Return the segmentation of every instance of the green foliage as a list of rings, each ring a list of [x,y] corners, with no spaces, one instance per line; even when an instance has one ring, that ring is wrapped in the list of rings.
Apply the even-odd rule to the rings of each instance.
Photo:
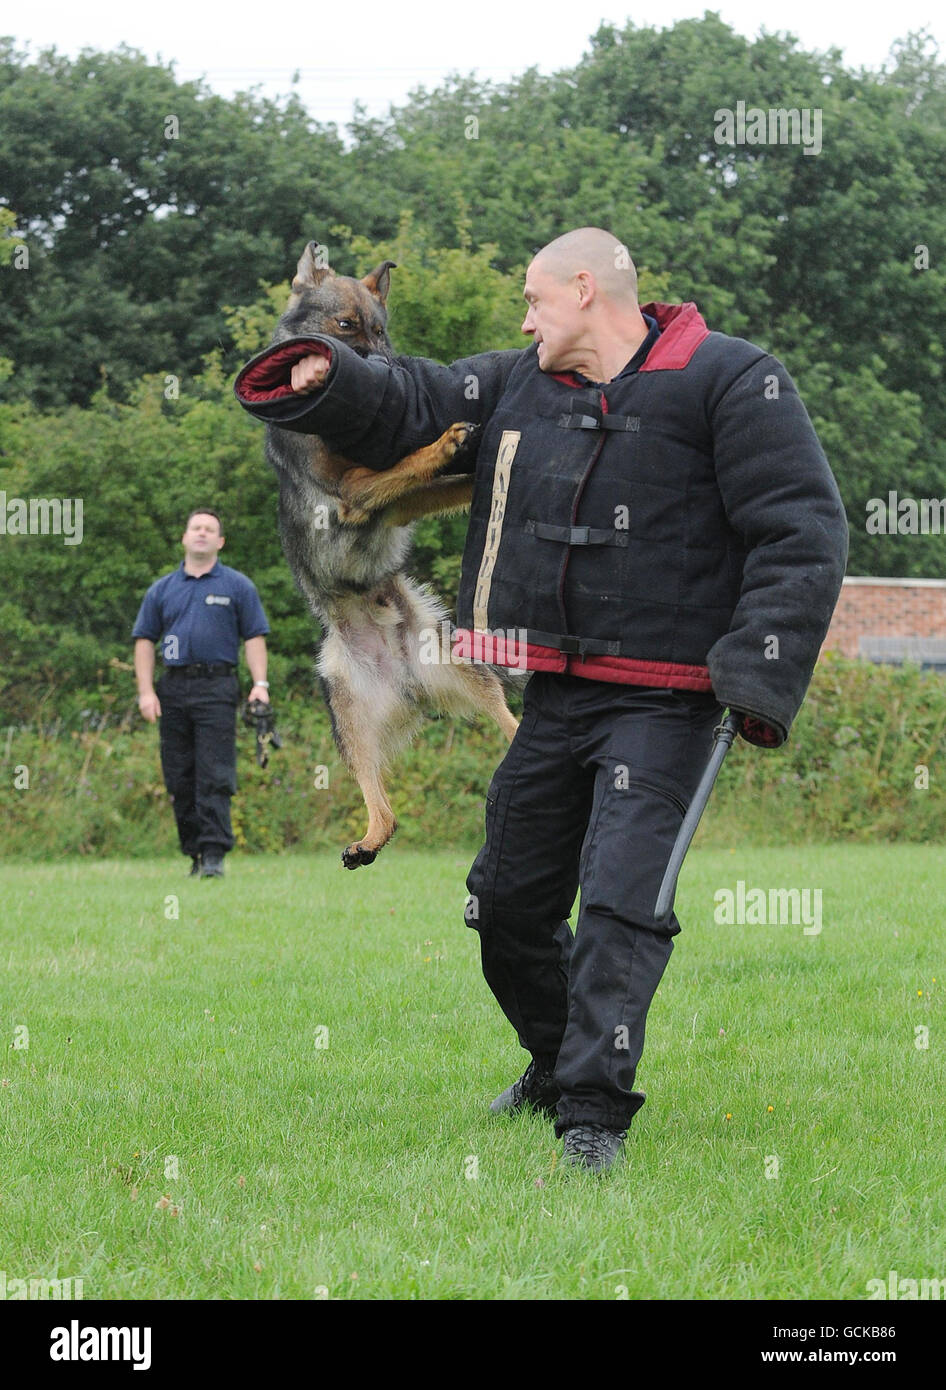
[[[0,546],[0,587],[6,620],[0,628],[0,705],[9,719],[29,720],[39,691],[54,688],[63,713],[101,686],[120,692],[129,688],[129,676],[115,664],[131,659],[131,627],[147,586],[179,563],[184,519],[193,505],[214,505],[222,514],[227,541],[223,559],[250,574],[260,590],[272,625],[280,635],[274,672],[285,679],[294,663],[305,666],[312,633],[283,561],[276,534],[275,484],[263,462],[260,431],[225,399],[204,400],[197,392],[166,401],[164,377],[142,380],[132,404],[117,404],[101,393],[87,411],[74,406],[56,415],[44,415],[26,406],[0,406],[0,486],[9,496],[82,499],[83,531],[81,544],[65,545],[63,535],[7,535]]]
[[[224,311],[227,331],[231,348],[230,356],[239,363],[263,350],[270,341],[275,323],[284,311],[290,292],[291,275],[285,282],[272,286],[260,284],[258,298],[246,305],[226,306]],[[218,347],[208,358],[208,371],[223,361],[223,351]],[[222,388],[225,383],[221,380],[219,384]]]
[[[161,779],[156,728],[145,725],[129,697],[126,673],[124,700],[108,689],[68,719],[53,718],[50,700],[32,725],[0,727],[0,803],[9,825],[0,854],[28,857],[101,854],[144,855],[173,850],[176,842],[172,812]],[[363,834],[367,820],[359,790],[340,762],[332,741],[328,712],[318,697],[289,699],[278,693],[274,682],[274,706],[284,749],[273,753],[265,771],[255,764],[252,732],[239,724],[239,791],[233,802],[233,826],[238,848],[255,853],[318,847],[338,850]],[[482,823],[483,800],[490,776],[506,745],[493,725],[462,726],[448,720],[433,720],[400,761],[390,779],[399,818],[398,844],[425,844],[431,835],[430,808],[436,805],[443,820],[438,833],[461,843],[474,840]],[[28,768],[28,787],[15,787],[16,768]]]
[[[468,215],[458,202],[455,226],[450,230],[449,245],[435,243],[428,229],[409,213],[402,215],[395,238],[375,243],[363,236],[353,236],[347,241],[352,257],[367,270],[382,259],[394,260],[398,268],[392,274],[389,321],[390,334],[398,352],[447,362],[482,351],[527,345],[519,330],[524,314],[521,275],[504,273],[494,267],[499,248],[492,244],[471,245]]]
[[[0,206],[0,265],[8,265],[13,259],[16,246],[16,214],[8,207]]]
[[[914,498],[930,496],[931,480],[928,460],[925,455],[922,399],[914,391],[894,391],[884,384],[885,364],[877,355],[852,371],[842,371],[839,364],[816,363],[805,372],[800,388],[828,459],[846,458],[843,489],[850,529],[849,573],[946,577],[946,557],[940,535],[868,535],[865,525],[867,501],[880,496],[886,504],[889,489]],[[884,420],[882,455],[877,455],[877,420]]]
[[[759,750],[739,740],[726,760],[698,836],[706,845],[785,844],[830,840],[940,842],[946,813],[946,785],[941,774],[946,745],[946,681],[937,674],[828,657],[821,662],[789,742],[780,750]],[[54,717],[50,698],[32,725],[0,728],[0,809],[6,826],[2,854],[40,859],[72,855],[147,855],[175,848],[173,819],[160,776],[157,733],[137,716],[126,666],[122,697],[107,687],[68,720]],[[274,688],[279,728],[285,744],[263,771],[254,763],[252,733],[240,725],[239,792],[232,805],[238,848],[252,853],[318,849],[336,852],[363,833],[366,821],[361,795],[334,750],[327,712],[318,697],[290,699]],[[469,847],[482,840],[484,792],[507,745],[492,723],[432,719],[396,763],[387,781],[399,828],[387,855],[396,855],[400,846],[426,846],[435,835],[438,843]],[[14,787],[15,768],[29,769],[29,788]],[[919,787],[918,767],[929,769],[929,787]]]
[[[756,843],[783,843],[829,839],[871,842],[894,840],[940,843],[946,812],[946,786],[941,775],[946,747],[946,678],[909,664],[899,667],[848,660],[829,652],[819,661],[809,692],[787,743],[780,750],[757,750],[739,740],[723,766],[711,803],[712,811],[701,830],[708,842],[723,843],[737,837]]]
[[[360,194],[345,186],[341,143],[334,127],[315,124],[293,96],[279,103],[244,94],[224,100],[199,83],[178,83],[169,66],[154,65],[126,46],[105,55],[87,50],[71,60],[48,50],[29,63],[7,39],[0,42],[0,185],[31,251],[31,272],[7,279],[0,303],[0,335],[17,364],[15,391],[45,406],[88,402],[98,385],[102,365],[114,390],[124,396],[145,373],[193,374],[223,332],[222,304],[250,301],[260,281],[278,282],[309,235],[313,219],[355,217],[366,231],[375,225]]]
[[[182,517],[196,500],[222,509],[229,534],[225,558],[255,579],[272,620],[275,673],[292,691],[310,688],[314,627],[292,585],[276,539],[276,485],[262,461],[262,429],[242,415],[229,393],[234,370],[268,340],[300,252],[310,238],[323,241],[338,272],[362,275],[381,258],[397,261],[388,308],[396,350],[445,360],[522,341],[522,272],[537,248],[572,225],[604,224],[625,238],[639,267],[641,299],[696,299],[712,328],[752,337],[780,355],[796,378],[840,484],[852,530],[850,570],[864,574],[946,576],[941,536],[867,536],[866,505],[873,496],[946,497],[946,407],[942,390],[946,297],[940,251],[946,226],[946,67],[924,33],[902,39],[882,72],[847,71],[838,53],[808,53],[780,33],[747,41],[712,14],[665,28],[601,25],[573,69],[546,77],[531,69],[501,86],[459,75],[377,120],[357,112],[346,148],[334,127],[315,124],[293,96],[276,102],[245,94],[225,100],[128,48],[67,58],[50,49],[31,59],[0,40],[0,343],[0,487],[13,497],[82,497],[86,539],[71,548],[52,535],[0,539],[0,708],[8,719],[28,720],[44,695],[66,715],[110,691],[120,703],[128,686],[129,629],[145,586],[176,563]],[[796,144],[717,144],[715,113],[738,103],[822,111],[822,151],[811,158]],[[461,516],[418,523],[412,570],[453,601],[467,522]],[[14,268],[13,245],[27,246],[30,269]]]

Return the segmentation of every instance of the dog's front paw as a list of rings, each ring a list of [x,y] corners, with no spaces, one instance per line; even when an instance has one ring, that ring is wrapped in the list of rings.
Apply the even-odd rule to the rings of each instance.
[[[343,866],[347,869],[352,870],[364,865],[372,864],[378,851],[365,849],[357,843],[348,846],[341,854]]]
[[[447,457],[454,457],[470,445],[482,428],[478,424],[467,422],[459,422],[450,426],[443,437]]]

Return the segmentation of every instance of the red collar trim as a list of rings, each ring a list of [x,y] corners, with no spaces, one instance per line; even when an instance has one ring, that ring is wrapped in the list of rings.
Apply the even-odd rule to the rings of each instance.
[[[709,330],[695,303],[690,302],[674,305],[653,302],[641,306],[641,311],[656,319],[661,334],[639,371],[644,372],[660,370],[680,370],[688,365],[698,347],[709,335]]]

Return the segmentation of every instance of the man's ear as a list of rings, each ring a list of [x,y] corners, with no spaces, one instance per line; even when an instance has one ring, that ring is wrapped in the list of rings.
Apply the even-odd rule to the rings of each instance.
[[[366,287],[382,304],[386,303],[390,282],[390,269],[396,268],[397,264],[389,260],[385,260],[363,278],[362,282]]]

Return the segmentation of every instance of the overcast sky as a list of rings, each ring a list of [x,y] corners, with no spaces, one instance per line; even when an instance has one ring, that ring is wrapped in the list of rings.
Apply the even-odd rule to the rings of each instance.
[[[663,0],[647,7],[624,0],[593,0],[566,5],[525,0],[362,0],[347,6],[340,0],[275,5],[246,0],[168,0],[131,4],[126,0],[93,0],[89,10],[67,0],[33,0],[28,4],[10,6],[0,28],[32,51],[52,45],[71,56],[85,46],[109,51],[124,42],[154,58],[175,62],[178,79],[205,77],[212,88],[224,95],[259,84],[269,96],[288,92],[295,69],[301,73],[297,91],[315,118],[345,126],[357,98],[374,114],[382,114],[420,84],[431,89],[454,70],[498,83],[534,65],[546,73],[576,64],[600,21],[667,27],[680,18],[696,18],[712,7],[740,33],[754,38],[761,28],[794,33],[806,49],[842,48],[848,66],[881,66],[894,39],[927,26],[946,54],[946,22],[942,1],[910,0],[903,7],[825,0],[792,0],[790,4],[767,6],[755,0],[728,0],[716,6],[682,0]]]

